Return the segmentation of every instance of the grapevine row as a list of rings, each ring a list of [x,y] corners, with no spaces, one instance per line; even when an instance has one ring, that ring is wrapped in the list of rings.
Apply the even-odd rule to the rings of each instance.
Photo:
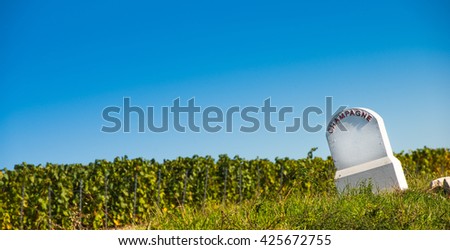
[[[116,158],[112,161],[98,160],[87,165],[77,164],[62,165],[49,163],[44,166],[23,163],[15,166],[14,170],[0,170],[0,229],[92,229],[116,227],[149,221],[156,211],[165,211],[190,206],[201,208],[207,202],[224,203],[237,203],[257,197],[280,198],[289,192],[318,193],[333,192],[335,169],[331,158],[324,159],[312,156],[313,148],[304,159],[277,158],[273,161],[266,159],[246,160],[237,156],[231,158],[223,154],[216,160],[209,156],[204,157],[194,156],[160,162],[140,158],[130,159],[126,157]],[[407,153],[401,153],[396,156],[402,161],[406,173],[418,172],[446,174],[450,175],[450,154],[448,149],[431,149],[425,148]]]

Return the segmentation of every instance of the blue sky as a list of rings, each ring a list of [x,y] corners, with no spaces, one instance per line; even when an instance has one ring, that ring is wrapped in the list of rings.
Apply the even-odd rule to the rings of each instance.
[[[0,3],[0,148],[0,168],[10,168],[19,163],[85,163],[98,159],[112,159],[116,156],[155,158],[159,160],[178,156],[236,154],[247,158],[304,157],[310,148],[319,147],[317,155],[329,156],[324,129],[314,134],[301,130],[297,133],[286,133],[280,128],[275,134],[262,129],[255,133],[227,132],[209,133],[177,132],[172,129],[164,133],[137,133],[137,122],[132,123],[132,133],[101,133],[101,127],[108,124],[101,118],[102,110],[110,105],[122,106],[123,97],[130,97],[132,105],[143,107],[154,106],[157,110],[179,98],[184,106],[191,97],[201,107],[216,106],[225,110],[232,106],[262,106],[264,100],[270,97],[274,107],[292,106],[296,116],[309,106],[325,107],[325,96],[332,96],[334,108],[344,105],[374,109],[384,118],[392,146],[395,152],[424,147],[450,147],[450,112],[450,4],[446,1],[324,1],[318,3],[301,3],[297,1],[252,2],[236,1],[166,1],[162,3],[105,1],[11,1]],[[312,122],[325,126],[325,115],[312,115]]]

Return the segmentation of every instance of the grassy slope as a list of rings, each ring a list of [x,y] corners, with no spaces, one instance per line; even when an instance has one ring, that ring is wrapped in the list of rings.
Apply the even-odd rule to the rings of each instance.
[[[340,195],[335,193],[313,194],[290,194],[279,199],[256,199],[237,204],[220,205],[211,203],[207,204],[204,209],[184,208],[171,211],[155,211],[151,221],[134,226],[124,227],[128,229],[450,229],[450,199],[442,190],[434,191],[428,191],[429,177],[423,176],[408,177],[410,187],[408,191],[388,193],[376,195],[371,193],[369,188],[362,188],[351,192],[345,195]]]

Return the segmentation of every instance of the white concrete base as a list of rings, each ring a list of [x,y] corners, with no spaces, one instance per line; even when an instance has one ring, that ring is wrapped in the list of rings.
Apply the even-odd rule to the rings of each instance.
[[[388,156],[380,159],[341,170],[336,172],[335,181],[338,191],[342,192],[347,189],[358,188],[362,185],[371,185],[374,193],[386,191],[400,190],[404,190],[408,188],[406,180],[404,176],[401,164],[397,158]]]

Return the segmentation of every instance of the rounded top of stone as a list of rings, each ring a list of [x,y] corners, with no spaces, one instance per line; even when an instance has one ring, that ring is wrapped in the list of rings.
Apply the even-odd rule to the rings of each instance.
[[[329,147],[337,169],[343,169],[367,162],[376,160],[393,155],[383,120],[380,115],[370,109],[366,108],[354,107],[356,108],[348,108],[338,111],[329,122],[327,128],[326,135]]]

